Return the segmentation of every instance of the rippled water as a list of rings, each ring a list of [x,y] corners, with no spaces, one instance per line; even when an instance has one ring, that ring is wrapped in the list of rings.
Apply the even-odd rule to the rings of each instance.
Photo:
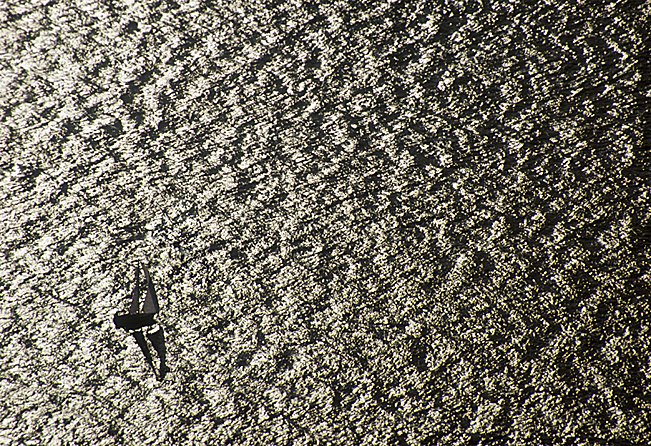
[[[643,39],[649,6],[619,3],[440,2],[426,7],[427,2],[105,2],[89,0],[0,4],[0,444],[643,444],[649,437],[649,192],[648,123],[649,72]],[[138,262],[149,264],[159,297],[170,371],[163,382],[157,381],[132,338],[112,326],[113,313],[126,311]]]

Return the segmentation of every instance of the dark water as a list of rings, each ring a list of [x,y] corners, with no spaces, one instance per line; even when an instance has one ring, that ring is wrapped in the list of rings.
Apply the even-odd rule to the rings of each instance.
[[[0,3],[0,407],[0,444],[644,444],[650,436],[649,273],[648,43],[649,8],[638,2],[556,3],[460,2],[153,2],[54,2]],[[112,326],[113,313],[126,310],[137,264],[148,263],[158,290],[170,372],[158,382],[133,339]]]

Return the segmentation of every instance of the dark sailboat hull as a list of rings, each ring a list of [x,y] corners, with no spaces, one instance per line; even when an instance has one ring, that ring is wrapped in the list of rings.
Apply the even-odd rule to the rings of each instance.
[[[137,330],[145,327],[154,325],[154,314],[140,313],[142,314],[132,314],[120,315],[116,314],[113,319],[116,328],[121,328],[127,330]]]

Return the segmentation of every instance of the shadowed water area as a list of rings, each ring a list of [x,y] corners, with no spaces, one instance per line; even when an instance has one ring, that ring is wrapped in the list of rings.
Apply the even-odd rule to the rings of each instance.
[[[651,436],[649,315],[651,214],[649,195],[649,6],[639,2],[546,2],[446,1],[432,2],[264,1],[11,1],[0,1],[0,444],[466,445],[491,444],[645,444]],[[155,318],[163,329],[168,373],[159,381],[133,337],[113,324],[113,315],[127,311],[138,264],[148,264],[161,308]]]

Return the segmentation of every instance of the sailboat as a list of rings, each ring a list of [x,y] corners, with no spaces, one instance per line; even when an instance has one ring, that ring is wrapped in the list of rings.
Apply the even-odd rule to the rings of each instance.
[[[147,267],[143,265],[143,269],[146,280],[146,293],[142,311],[140,311],[140,278],[139,269],[136,269],[136,276],[135,285],[131,295],[131,303],[127,314],[115,314],[113,320],[116,328],[120,328],[131,332],[145,357],[145,359],[159,380],[163,379],[168,370],[165,360],[166,358],[166,350],[163,327],[159,326],[157,330],[152,333],[148,332],[144,335],[141,329],[154,326],[157,322],[153,319],[159,311],[159,305],[153,282]],[[159,357],[160,361],[160,367],[158,373],[153,363],[153,358],[146,340],[145,336],[153,346]]]

